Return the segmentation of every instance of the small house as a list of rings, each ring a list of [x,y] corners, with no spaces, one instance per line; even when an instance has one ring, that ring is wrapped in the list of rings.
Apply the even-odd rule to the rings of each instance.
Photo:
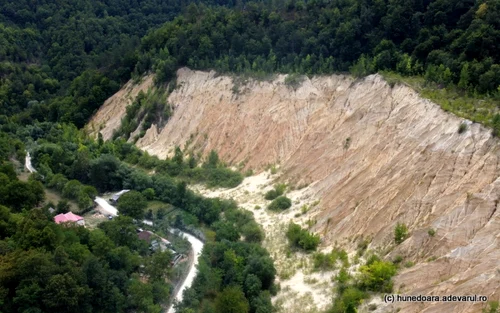
[[[71,212],[70,212],[63,214],[64,213],[59,214],[54,217],[54,220],[56,224],[69,223],[74,223],[78,225],[84,226],[85,225],[85,221],[83,217],[77,215]]]

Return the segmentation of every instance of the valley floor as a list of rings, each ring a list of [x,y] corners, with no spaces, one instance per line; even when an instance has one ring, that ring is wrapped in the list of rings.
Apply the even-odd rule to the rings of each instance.
[[[284,212],[276,213],[265,208],[271,202],[264,199],[265,192],[272,188],[279,175],[272,175],[267,171],[254,176],[247,177],[238,187],[231,189],[208,189],[200,184],[190,187],[195,191],[207,197],[219,197],[227,199],[234,199],[240,207],[253,213],[256,221],[261,225],[266,235],[263,245],[269,252],[275,263],[278,275],[278,282],[281,288],[277,295],[272,299],[279,312],[313,313],[323,311],[332,305],[334,286],[332,279],[336,271],[322,272],[313,272],[312,265],[312,255],[299,252],[291,252],[285,234],[288,223],[292,221],[305,226],[308,220],[313,218],[315,214],[315,199],[311,196],[309,188],[287,192],[287,196],[292,199],[292,207]],[[307,212],[303,213],[303,207],[310,208]]]

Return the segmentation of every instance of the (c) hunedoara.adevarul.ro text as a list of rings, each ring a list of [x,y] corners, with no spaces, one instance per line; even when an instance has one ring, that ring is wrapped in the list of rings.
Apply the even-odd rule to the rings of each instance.
[[[412,295],[390,294],[385,294],[384,297],[384,302],[388,303],[403,302],[484,302],[488,301],[488,297],[483,295],[441,295],[443,296],[435,295]]]

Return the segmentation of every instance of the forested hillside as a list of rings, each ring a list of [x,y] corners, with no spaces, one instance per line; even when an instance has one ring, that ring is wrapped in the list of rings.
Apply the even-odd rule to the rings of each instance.
[[[484,94],[497,92],[500,85],[500,0],[475,1],[469,0],[372,1],[345,0],[323,1],[312,0],[308,1],[287,1],[283,8],[269,8],[265,4],[248,3],[243,10],[222,8],[192,7],[184,14],[143,38],[137,69],[140,73],[152,67],[160,74],[159,81],[171,79],[174,69],[180,66],[202,69],[214,68],[224,72],[252,72],[264,75],[273,72],[292,72],[310,74],[322,74],[351,70],[357,75],[364,75],[383,70],[395,71],[403,75],[424,75],[427,80],[439,83],[443,86],[454,84],[464,91]]]
[[[165,233],[174,221],[176,227],[206,227],[212,243],[205,253],[211,253],[221,245],[234,245],[234,257],[249,264],[243,268],[227,265],[221,270],[218,264],[206,264],[202,272],[213,277],[229,272],[238,274],[237,280],[228,279],[210,287],[210,296],[220,294],[230,284],[239,283],[249,275],[255,284],[264,281],[266,285],[253,288],[251,293],[235,286],[230,290],[238,294],[243,305],[254,312],[259,307],[271,311],[269,289],[274,281],[274,266],[266,251],[259,246],[263,233],[250,215],[241,220],[240,212],[234,203],[205,199],[186,190],[186,182],[200,182],[215,186],[233,186],[241,183],[242,175],[226,168],[215,152],[203,162],[195,155],[186,156],[178,149],[173,159],[163,160],[150,156],[122,140],[107,143],[92,139],[79,130],[100,105],[124,83],[129,80],[137,61],[140,38],[149,31],[178,15],[191,1],[84,1],[49,2],[0,1],[0,182],[0,312],[161,312],[171,297],[174,272],[170,264],[171,252],[152,253],[145,242],[139,240],[136,233],[137,223],[132,217],[140,219],[146,212],[129,213],[123,210],[120,217],[100,224],[98,229],[91,230],[80,227],[67,227],[55,224],[49,206],[56,207],[59,213],[68,211],[68,199],[83,212],[93,209],[93,198],[100,192],[126,188],[135,189],[134,194],[172,206],[178,211],[177,217],[162,224]],[[40,171],[24,181],[19,179],[27,147],[32,152],[34,165]],[[207,0],[204,5],[242,6],[244,2]],[[64,199],[58,203],[46,202],[45,195],[48,188]],[[191,294],[191,299],[201,301],[206,294]],[[219,218],[224,210],[228,218],[223,221]],[[147,172],[153,169],[158,173],[152,177]],[[264,270],[254,262],[265,264]]]
[[[125,188],[136,190],[131,194],[170,205],[177,214],[163,226],[202,229],[208,238],[200,263],[198,278],[178,308],[184,312],[272,312],[271,295],[278,288],[273,284],[276,273],[271,257],[260,245],[264,234],[252,215],[238,209],[234,202],[201,197],[187,189],[187,183],[202,183],[211,187],[234,187],[243,181],[241,173],[228,169],[214,150],[205,158],[176,148],[172,157],[162,160],[141,151],[127,140],[140,124],[144,133],[155,122],[167,123],[176,107],[165,104],[165,94],[143,94],[132,101],[121,126],[112,141],[91,138],[81,129],[104,101],[130,79],[140,80],[143,75],[152,71],[161,92],[167,83],[175,89],[175,71],[183,66],[249,75],[263,79],[275,73],[290,73],[284,85],[295,87],[300,83],[300,75],[327,74],[349,71],[357,77],[382,71],[424,79],[438,90],[452,88],[460,96],[499,102],[500,88],[500,0],[416,0],[248,1],[230,0],[46,1],[0,1],[0,312],[160,312],[173,290],[168,278],[171,254],[151,254],[146,245],[137,239],[136,228],[145,212],[119,212],[124,216],[102,223],[96,230],[56,225],[44,199],[46,190],[50,189],[83,211],[91,209],[97,193]],[[38,172],[24,181],[20,179],[26,150],[31,152]],[[500,132],[500,117],[496,106],[485,115],[497,136]],[[350,151],[351,137],[347,137],[341,151]],[[362,300],[357,298],[349,306],[351,310]],[[460,132],[467,132],[467,123]],[[145,122],[137,121],[139,114]]]
[[[35,4],[29,1],[15,1],[1,0],[0,5],[0,114],[9,116],[16,115],[16,121],[27,125],[34,120],[40,120],[71,122],[81,127],[106,98],[118,90],[121,84],[127,81],[137,61],[136,47],[140,44],[140,38],[150,30],[175,17],[192,1],[171,0],[167,1],[154,0],[136,1],[98,1],[86,0],[53,2],[49,1],[39,1]],[[208,5],[233,5],[233,1],[216,1],[208,0],[202,2]]]
[[[158,73],[158,81],[169,81],[180,66],[240,73],[249,72],[263,77],[272,72],[323,74],[349,70],[357,76],[384,70],[390,70],[407,76],[418,75],[442,87],[453,85],[460,91],[470,94],[497,95],[500,84],[499,46],[500,38],[500,0],[474,1],[425,0],[417,1],[284,1],[265,2],[203,1],[199,3],[188,1],[86,1],[32,4],[26,1],[4,1],[0,2],[0,115],[15,116],[16,123],[29,124],[34,120],[63,121],[82,127],[95,110],[133,74],[140,75],[152,69]]]

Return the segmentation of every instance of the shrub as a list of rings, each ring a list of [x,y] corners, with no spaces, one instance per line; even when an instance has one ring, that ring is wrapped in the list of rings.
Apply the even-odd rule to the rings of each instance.
[[[496,313],[500,312],[500,306],[498,301],[492,301],[488,302],[488,307],[483,309],[482,312],[485,313]]]
[[[148,200],[153,200],[155,197],[155,192],[153,188],[146,188],[146,189],[142,191],[142,195]]]
[[[268,209],[277,211],[278,210],[284,210],[290,208],[292,203],[290,199],[284,196],[280,196],[275,199],[269,204]]]
[[[403,257],[400,255],[398,255],[394,258],[393,263],[398,264],[402,262],[403,261]]]
[[[284,82],[286,86],[295,89],[299,87],[305,78],[305,77],[297,73],[291,73],[293,74],[288,74],[285,78]]]
[[[362,303],[363,299],[367,297],[366,293],[362,291],[355,287],[348,287],[344,290],[343,290],[335,300],[333,307],[328,313],[338,313],[353,312],[357,312],[357,307]]]
[[[428,235],[432,237],[434,237],[436,233],[437,232],[433,229],[429,229],[428,231]]]
[[[403,242],[408,236],[408,231],[407,226],[403,223],[397,223],[397,224],[394,231],[394,236],[396,244],[399,244]]]
[[[315,235],[302,228],[298,225],[294,223],[290,223],[287,231],[286,235],[292,246],[298,247],[303,249],[307,251],[311,251],[316,249],[320,242],[320,239],[318,235]]]
[[[391,262],[381,261],[374,261],[372,264],[368,265],[361,266],[359,270],[360,272],[357,283],[358,287],[362,290],[366,290],[378,292],[391,292],[393,286],[392,282],[392,278],[396,273],[397,270],[395,265]]]
[[[267,200],[273,200],[278,197],[277,192],[276,194],[276,190],[272,189],[267,192],[266,193],[264,197]]]
[[[268,200],[273,200],[277,198],[278,197],[283,195],[285,190],[286,190],[286,184],[278,184],[273,187],[275,188],[269,191],[265,194],[265,199]]]
[[[325,254],[320,252],[313,254],[313,263],[314,269],[325,270],[331,270],[335,269],[335,266],[338,260],[342,261],[344,266],[349,266],[348,257],[346,251],[335,248],[330,252]]]

